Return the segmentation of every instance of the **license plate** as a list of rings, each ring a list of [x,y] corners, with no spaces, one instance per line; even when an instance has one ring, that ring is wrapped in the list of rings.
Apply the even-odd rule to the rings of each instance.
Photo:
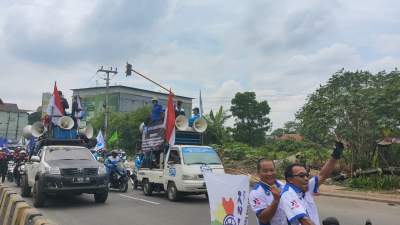
[[[73,178],[72,182],[75,183],[88,183],[90,182],[90,178],[88,177],[75,177],[77,178]]]

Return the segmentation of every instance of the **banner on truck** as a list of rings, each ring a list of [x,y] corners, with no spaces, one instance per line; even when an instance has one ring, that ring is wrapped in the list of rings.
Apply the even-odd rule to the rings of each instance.
[[[164,131],[165,131],[163,122],[161,124],[149,126],[144,128],[142,136],[142,151],[144,152],[153,151],[157,151],[162,150],[161,147],[164,142]]]
[[[249,177],[244,175],[215,174],[204,171],[204,179],[206,183],[209,199],[211,221],[211,225],[247,225],[247,213],[249,189]]]

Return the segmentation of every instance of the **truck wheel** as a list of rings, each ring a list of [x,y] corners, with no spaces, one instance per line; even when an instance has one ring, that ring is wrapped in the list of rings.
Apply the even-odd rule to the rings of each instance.
[[[45,202],[45,194],[40,186],[39,181],[40,180],[36,180],[33,189],[33,205],[38,208],[43,206]]]
[[[136,190],[138,189],[138,182],[136,179],[133,183],[133,189]]]
[[[28,182],[27,175],[22,175],[21,178],[21,196],[24,197],[29,197],[31,193],[31,189],[28,184]]]
[[[105,203],[108,197],[108,190],[104,190],[106,191],[96,193],[94,194],[94,198],[96,203]]]
[[[143,189],[144,195],[148,196],[152,195],[153,190],[153,186],[152,185],[148,180],[149,179],[145,179],[142,181],[143,187]]]
[[[174,182],[169,182],[167,188],[167,196],[170,201],[178,201],[180,199],[181,195],[182,194],[178,191]]]

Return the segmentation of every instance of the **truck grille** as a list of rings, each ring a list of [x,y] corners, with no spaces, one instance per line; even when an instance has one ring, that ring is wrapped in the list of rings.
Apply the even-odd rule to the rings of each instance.
[[[80,176],[90,176],[97,175],[98,171],[98,168],[85,168],[82,170],[83,169],[73,168],[68,168],[66,169],[61,169],[61,175],[64,176],[75,176],[73,177]]]

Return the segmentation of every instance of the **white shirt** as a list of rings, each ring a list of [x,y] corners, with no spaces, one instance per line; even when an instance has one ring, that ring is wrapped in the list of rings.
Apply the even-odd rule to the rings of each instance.
[[[270,190],[268,186],[262,183],[257,183],[254,187],[252,191],[250,192],[249,199],[250,205],[252,209],[256,214],[258,223],[260,225],[287,225],[287,222],[285,214],[283,210],[278,207],[276,211],[274,216],[272,218],[269,223],[265,224],[258,220],[258,217],[264,209],[271,205],[274,199],[273,195]],[[284,187],[283,183],[277,180],[276,179],[275,184],[280,190]]]
[[[308,217],[313,221],[315,225],[320,225],[318,211],[314,199],[313,195],[319,192],[318,187],[318,177],[314,175],[309,181],[308,188],[307,192],[303,192],[297,187],[292,184],[288,183],[283,187],[280,202],[279,207],[282,208],[287,218],[289,225],[300,225],[299,219],[304,217]]]

